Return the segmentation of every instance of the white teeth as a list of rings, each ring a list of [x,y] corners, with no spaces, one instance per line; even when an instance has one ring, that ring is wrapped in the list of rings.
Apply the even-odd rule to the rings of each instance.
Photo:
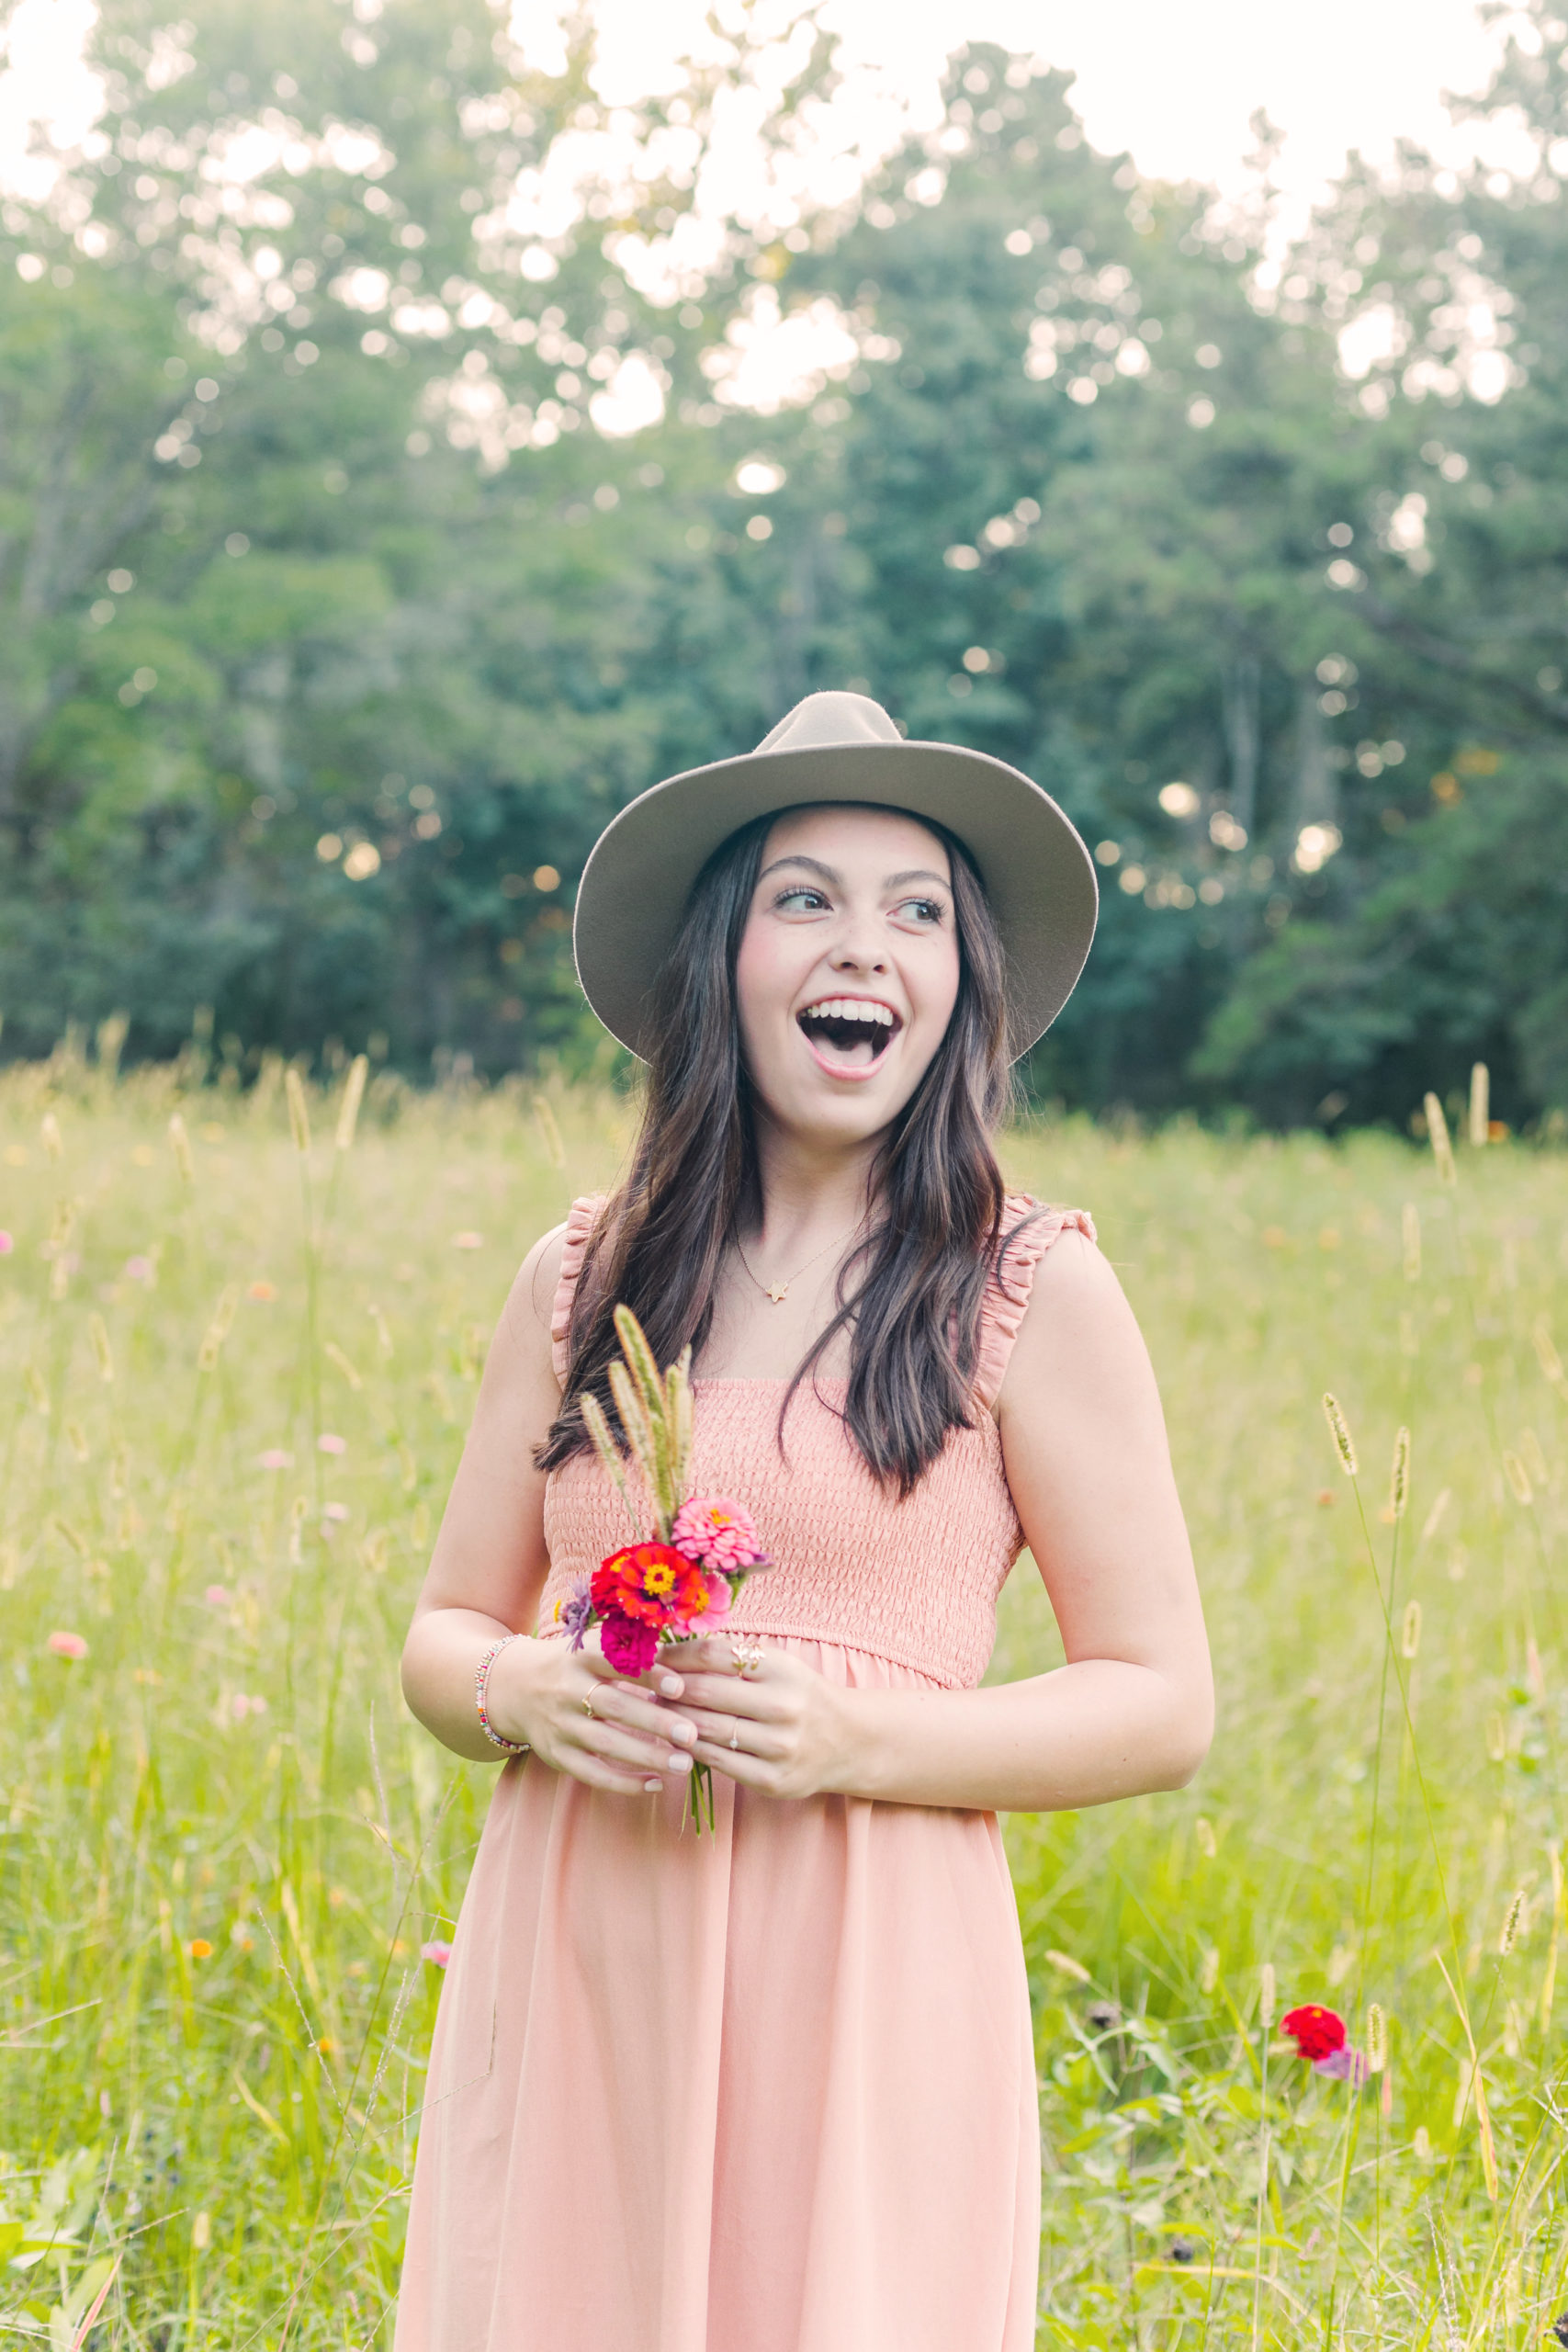
[[[890,1009],[879,1003],[850,999],[822,1000],[805,1008],[802,1017],[811,1018],[863,1021],[889,1027],[893,1025],[894,1016]]]

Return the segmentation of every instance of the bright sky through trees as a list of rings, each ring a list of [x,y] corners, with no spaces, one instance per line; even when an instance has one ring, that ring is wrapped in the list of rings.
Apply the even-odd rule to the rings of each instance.
[[[1129,148],[1145,173],[1235,185],[1246,176],[1249,117],[1260,106],[1289,136],[1281,177],[1298,198],[1337,170],[1348,147],[1383,153],[1400,134],[1442,147],[1450,136],[1440,102],[1443,89],[1472,90],[1483,82],[1498,37],[1483,27],[1472,0],[1321,0],[1310,10],[1258,7],[1255,0],[837,0],[832,20],[842,28],[852,84],[841,103],[845,145],[874,154],[895,137],[908,110],[935,121],[941,62],[963,39],[992,39],[1077,72],[1076,99],[1094,144],[1103,152]],[[0,80],[0,179],[14,180],[26,119],[37,114],[79,124],[91,100],[76,62],[88,0],[20,0],[9,40],[12,72]],[[679,55],[701,49],[708,0],[596,0],[604,38],[603,87],[611,97],[675,85]],[[559,11],[551,0],[519,0],[514,20],[543,62]]]

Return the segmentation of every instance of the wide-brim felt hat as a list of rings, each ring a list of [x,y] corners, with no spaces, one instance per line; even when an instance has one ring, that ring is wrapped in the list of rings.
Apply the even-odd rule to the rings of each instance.
[[[733,831],[751,820],[806,804],[859,803],[903,810],[941,823],[965,845],[980,876],[1005,950],[1010,1053],[1017,1058],[1047,1030],[1072,991],[1089,953],[1099,909],[1095,866],[1085,842],[1056,801],[1021,772],[987,754],[951,743],[907,740],[879,704],[859,693],[825,690],[797,704],[753,751],[678,774],[646,790],[611,820],[590,854],[576,896],[574,946],[579,980],[594,1012],[615,1037],[644,1059],[651,1054],[652,992],[694,884],[707,859]]]

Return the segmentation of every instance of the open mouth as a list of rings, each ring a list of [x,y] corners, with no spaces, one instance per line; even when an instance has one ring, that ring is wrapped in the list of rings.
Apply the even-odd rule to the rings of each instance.
[[[877,1001],[851,998],[821,999],[803,1009],[796,1016],[798,1025],[821,1063],[832,1070],[865,1072],[875,1066],[903,1023],[892,1008]]]

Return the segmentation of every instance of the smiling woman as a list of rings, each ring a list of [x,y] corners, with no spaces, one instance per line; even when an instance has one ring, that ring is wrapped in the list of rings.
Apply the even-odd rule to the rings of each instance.
[[[410,1705],[458,1754],[507,1753],[456,1932],[433,2047],[398,2324],[401,2352],[1032,2352],[1038,2263],[1039,2138],[1028,1981],[996,1811],[1080,1806],[1186,1781],[1208,1743],[1211,1700],[1202,1621],[1148,1358],[1087,1216],[1006,1193],[991,1145],[1016,1055],[1059,1010],[1087,952],[1095,907],[1092,861],[1055,804],[1017,771],[953,745],[910,743],[863,695],[813,695],[751,754],[667,781],[621,813],[593,851],[577,897],[578,969],[596,1012],[650,1062],[642,1128],[619,1193],[584,1200],[525,1260],[502,1319],[403,1663]],[[719,1632],[660,1650],[646,1673],[619,1672],[586,1616],[599,1571],[626,1545],[625,1474],[615,1464],[616,1305],[633,1308],[661,1363],[690,1361],[692,1486],[753,1522],[773,1563],[736,1594]],[[1068,1663],[1055,1673],[982,1690],[1000,1588],[1027,1541],[1055,1607]],[[710,1775],[715,1835],[683,1837],[682,1794],[694,1767]],[[564,2214],[589,2184],[611,2203],[589,2259]]]

